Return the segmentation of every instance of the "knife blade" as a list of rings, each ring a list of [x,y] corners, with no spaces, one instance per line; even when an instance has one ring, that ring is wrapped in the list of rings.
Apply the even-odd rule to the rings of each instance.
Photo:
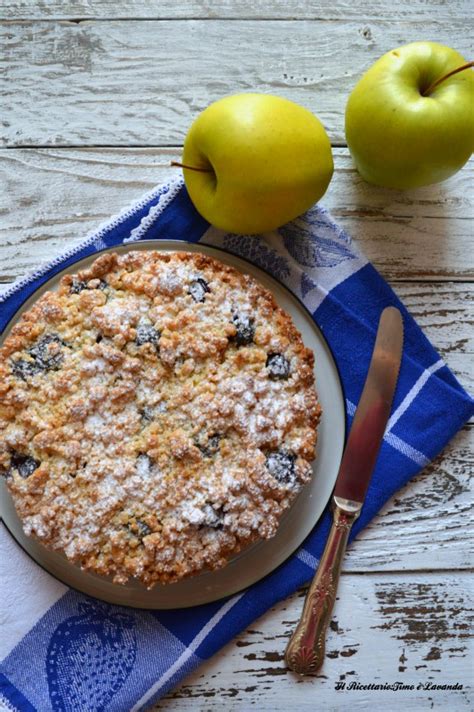
[[[388,307],[381,314],[373,353],[365,383],[353,420],[336,481],[334,497],[340,500],[350,501],[362,505],[377,458],[390,412],[399,372],[403,343],[403,321],[399,310],[393,307]]]
[[[388,306],[381,314],[371,361],[363,390],[355,414],[337,477],[333,498],[333,523],[319,566],[308,591],[300,620],[288,644],[285,654],[285,661],[289,669],[303,675],[315,673],[321,666],[324,659],[326,630],[329,623],[336,596],[338,582],[349,533],[362,508],[372,473],[374,469],[390,413],[399,372],[403,348],[403,320],[399,310]]]

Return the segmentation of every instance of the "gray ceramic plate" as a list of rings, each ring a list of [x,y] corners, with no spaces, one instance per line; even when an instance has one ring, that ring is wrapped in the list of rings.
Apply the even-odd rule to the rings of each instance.
[[[323,414],[319,429],[317,457],[313,465],[313,476],[310,483],[304,487],[288,512],[283,516],[277,533],[272,539],[259,542],[239,554],[224,569],[205,573],[174,584],[158,585],[149,591],[136,581],[130,581],[125,585],[118,585],[106,578],[84,571],[67,560],[64,555],[49,551],[39,543],[25,535],[4,482],[1,477],[1,516],[8,529],[21,547],[42,567],[65,584],[86,594],[111,603],[139,608],[158,609],[185,607],[206,603],[230,595],[251,585],[272,571],[287,559],[299,546],[317,523],[329,499],[334,486],[343,450],[345,431],[345,414],[343,394],[338,372],[331,353],[321,333],[304,307],[286,288],[259,268],[231,254],[210,246],[172,241],[144,241],[114,248],[110,251],[122,253],[133,250],[187,251],[204,253],[251,275],[272,292],[280,306],[290,314],[302,334],[305,345],[313,350],[315,357],[315,377]],[[55,288],[63,275],[86,267],[96,258],[95,254],[74,264],[43,285],[20,309],[4,333],[2,340],[22,313],[44,292]]]

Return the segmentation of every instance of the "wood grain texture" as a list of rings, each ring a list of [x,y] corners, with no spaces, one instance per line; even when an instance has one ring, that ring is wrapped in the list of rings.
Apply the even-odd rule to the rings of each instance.
[[[468,569],[472,567],[473,554],[472,479],[472,453],[474,449],[474,427],[466,426],[451,442],[444,452],[391,499],[348,549],[343,568],[345,572],[361,572],[440,569]]]
[[[453,16],[449,24],[428,13],[423,22],[399,22],[378,20],[308,21],[203,20],[82,22],[5,22],[0,29],[0,42],[4,49],[3,104],[0,139],[4,145],[128,145],[161,146],[181,144],[189,126],[198,113],[211,102],[229,93],[255,91],[280,94],[306,106],[320,117],[334,143],[344,143],[344,108],[351,89],[368,66],[383,53],[406,42],[425,37],[448,44],[456,37],[456,48],[467,56],[471,46],[470,23]]]
[[[395,291],[431,341],[467,389],[474,390],[474,376],[472,366],[474,362],[474,285],[470,283],[432,283],[428,282],[415,284],[407,282],[392,285]]]
[[[327,710],[331,712],[348,712],[366,709],[415,712],[422,710],[469,710],[472,703],[469,631],[471,624],[472,587],[467,573],[445,574],[404,573],[397,575],[377,574],[363,576],[343,575],[327,641],[327,659],[317,677],[298,678],[284,668],[283,657],[286,642],[299,617],[305,592],[301,591],[273,608],[213,658],[188,677],[179,689],[151,709],[158,711],[240,712],[254,708],[263,712],[278,710]],[[369,684],[397,683],[414,686],[415,690],[398,692],[349,690],[350,683]],[[464,686],[460,691],[438,691],[417,689],[420,684],[453,684],[457,682]],[[346,690],[335,691],[338,682],[346,682]]]
[[[0,18],[13,19],[147,18],[152,19],[215,18],[250,18],[262,20],[275,19],[357,19],[366,15],[368,7],[366,0],[307,0],[303,2],[299,0],[213,0],[206,2],[199,0],[124,0],[93,0],[76,0],[69,2],[62,0],[16,0],[5,4],[0,9]],[[404,21],[427,20],[427,9],[438,19],[452,19],[453,16],[470,18],[470,4],[465,0],[450,0],[449,4],[442,0],[401,0],[395,4],[383,0],[370,7],[370,17]]]
[[[176,176],[176,169],[169,168],[169,161],[180,157],[180,149],[11,149],[3,152],[0,167],[0,282],[11,281],[80,241],[91,230],[157,184]],[[363,182],[354,169],[347,149],[335,149],[335,175],[322,202],[348,231],[386,278],[394,280],[464,280],[473,278],[472,260],[466,258],[472,251],[472,227],[469,219],[474,215],[472,186],[474,161],[445,183],[413,191],[401,192],[374,188]]]

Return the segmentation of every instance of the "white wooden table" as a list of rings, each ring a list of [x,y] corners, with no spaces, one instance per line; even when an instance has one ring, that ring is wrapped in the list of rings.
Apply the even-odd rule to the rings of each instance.
[[[472,386],[473,198],[473,162],[445,183],[404,194],[367,186],[355,173],[344,141],[343,122],[345,101],[358,76],[385,51],[411,40],[432,39],[451,45],[471,60],[472,17],[467,0],[402,0],[371,3],[360,0],[270,0],[77,0],[71,3],[58,0],[1,2],[4,78],[1,114],[1,199],[0,282],[4,285],[83,238],[85,233],[145,191],[174,174],[168,163],[180,157],[180,146],[192,119],[212,100],[239,91],[273,92],[300,102],[318,114],[330,134],[335,153],[335,175],[324,202],[394,288],[467,389]],[[274,608],[202,667],[154,710],[347,710],[371,708],[377,710],[472,709],[469,634],[470,563],[469,514],[473,429],[467,426],[436,461],[394,497],[348,552],[328,643],[328,656],[320,675],[311,679],[296,679],[283,668],[283,650],[301,609],[304,590]],[[415,688],[396,691],[349,690],[350,684],[397,683]],[[462,691],[417,689],[424,684],[463,684]],[[345,689],[335,690],[338,681],[347,683]]]

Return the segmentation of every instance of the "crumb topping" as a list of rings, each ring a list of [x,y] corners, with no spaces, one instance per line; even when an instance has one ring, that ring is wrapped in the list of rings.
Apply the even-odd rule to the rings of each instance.
[[[320,410],[314,386],[312,352],[305,347],[289,316],[278,307],[270,293],[249,277],[202,254],[134,251],[123,255],[108,253],[98,258],[89,269],[62,278],[58,291],[46,292],[13,328],[0,351],[0,465],[26,532],[85,568],[123,583],[133,576],[149,587],[225,565],[230,557],[255,540],[274,536],[281,515],[310,476]]]

